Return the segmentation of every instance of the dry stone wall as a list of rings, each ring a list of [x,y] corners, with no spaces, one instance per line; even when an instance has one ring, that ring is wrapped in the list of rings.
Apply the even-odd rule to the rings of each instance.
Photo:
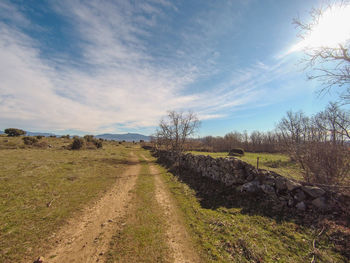
[[[273,172],[261,169],[257,169],[253,166],[238,159],[233,157],[223,158],[213,158],[210,156],[186,154],[181,154],[179,163],[181,167],[191,171],[192,174],[200,179],[200,177],[207,177],[213,180],[218,181],[227,186],[232,187],[232,190],[251,195],[261,194],[272,200],[280,206],[294,208],[301,211],[311,210],[315,210],[326,212],[348,212],[346,207],[349,207],[350,199],[348,196],[343,196],[323,188],[303,182],[299,182],[282,176]],[[177,161],[175,156],[171,152],[163,151],[156,152],[156,154],[160,162],[172,165]]]

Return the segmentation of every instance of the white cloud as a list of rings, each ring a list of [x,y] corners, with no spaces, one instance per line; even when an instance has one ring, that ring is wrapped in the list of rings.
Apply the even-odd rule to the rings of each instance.
[[[163,0],[156,0],[138,5],[131,5],[126,1],[110,2],[62,1],[54,4],[54,9],[71,24],[74,44],[78,46],[80,61],[66,54],[58,54],[53,58],[41,56],[41,44],[11,24],[0,23],[0,129],[12,126],[35,130],[80,130],[93,133],[118,131],[116,127],[121,126],[128,128],[145,128],[155,126],[167,110],[191,109],[198,113],[201,119],[221,118],[229,111],[237,107],[242,107],[256,102],[257,95],[264,93],[263,85],[280,75],[278,64],[271,66],[259,62],[251,67],[233,73],[230,79],[224,80],[214,89],[193,92],[185,87],[194,83],[200,77],[207,77],[214,72],[212,64],[208,65],[218,55],[205,45],[199,45],[196,52],[191,56],[194,47],[184,46],[173,52],[180,54],[182,49],[181,59],[169,61],[167,65],[157,63],[157,59],[149,53],[144,39],[150,36],[150,30],[159,23],[157,19],[164,16],[161,6],[177,10],[171,2]],[[12,22],[16,24],[30,23],[28,19],[12,5],[6,3],[6,8],[16,11],[16,17]],[[190,43],[200,43],[200,35],[194,35],[192,41],[189,34],[184,35]],[[144,12],[151,16],[143,16]]]

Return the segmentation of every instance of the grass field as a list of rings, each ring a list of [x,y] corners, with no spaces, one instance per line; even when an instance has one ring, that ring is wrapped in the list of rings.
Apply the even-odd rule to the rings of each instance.
[[[52,148],[38,148],[24,146],[21,138],[7,138],[0,135],[0,262],[30,262],[45,249],[45,245],[55,231],[84,207],[102,195],[116,182],[116,178],[131,165],[128,161],[131,151],[138,155],[142,166],[132,193],[134,199],[129,205],[130,209],[125,219],[125,224],[112,238],[107,256],[108,262],[171,262],[165,234],[166,219],[155,199],[155,181],[149,170],[149,162],[145,162],[141,156],[145,156],[153,162],[154,158],[150,157],[149,152],[131,144],[120,145],[113,142],[105,142],[103,149],[73,151],[64,149],[72,140],[57,138],[44,138]],[[320,235],[320,229],[302,226],[292,221],[280,219],[255,213],[247,213],[241,206],[227,207],[205,208],[196,192],[161,166],[157,166],[161,177],[170,191],[186,228],[195,242],[195,246],[204,262],[310,262],[313,256],[317,262],[348,262],[345,258],[334,249],[334,244],[328,240],[327,231]],[[264,155],[266,159],[265,163],[287,161],[286,157],[276,155],[270,156]],[[257,156],[248,153],[244,158],[253,160]]]
[[[102,194],[115,180],[116,176],[123,171],[127,164],[128,150],[125,146],[117,146],[110,143],[105,144],[104,149],[75,151],[62,149],[62,146],[70,144],[70,140],[57,138],[45,138],[52,147],[47,149],[35,148],[25,148],[20,138],[12,138],[0,137],[0,246],[0,262],[18,262],[27,256],[38,255],[38,247],[43,244],[49,235],[84,205]]]
[[[281,175],[299,180],[303,180],[302,171],[300,167],[294,162],[290,161],[289,157],[283,154],[259,153],[254,153],[246,152],[244,156],[240,157],[236,157],[243,161],[248,163],[256,167],[257,165],[257,157],[259,157],[259,168],[268,170],[273,171]],[[228,157],[228,152],[220,152],[216,153],[210,152],[205,152],[191,151],[189,152],[195,155],[209,155],[215,158],[222,157]]]

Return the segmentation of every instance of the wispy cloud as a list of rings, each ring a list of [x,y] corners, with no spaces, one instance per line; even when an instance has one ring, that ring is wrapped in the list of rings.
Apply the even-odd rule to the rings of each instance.
[[[286,73],[280,70],[281,61],[271,65],[260,62],[241,70],[235,70],[230,77],[220,81],[217,85],[206,90],[192,90],[188,86],[195,84],[198,79],[216,74],[215,64],[218,54],[211,45],[202,43],[209,36],[201,34],[198,28],[193,30],[200,33],[191,35],[191,30],[187,29],[180,33],[181,40],[176,50],[168,50],[172,55],[167,56],[166,51],[160,56],[152,54],[152,45],[157,44],[155,28],[162,27],[166,15],[163,11],[168,8],[178,13],[177,8],[171,1],[161,0],[146,1],[139,4],[132,4],[127,1],[67,1],[52,3],[52,9],[68,23],[71,37],[68,41],[78,49],[74,57],[63,53],[51,57],[42,53],[42,43],[23,31],[19,25],[31,26],[32,22],[15,5],[5,2],[0,4],[0,14],[2,18],[0,24],[0,121],[2,128],[10,126],[39,130],[81,130],[89,132],[118,131],[118,127],[140,128],[156,126],[162,115],[169,109],[191,109],[197,112],[202,119],[219,118],[236,108],[256,104],[259,96],[266,92],[266,85],[275,78]],[[10,10],[15,15],[11,18],[3,15]],[[205,23],[199,19],[196,27],[202,27]],[[167,49],[167,44],[158,43],[161,48]]]

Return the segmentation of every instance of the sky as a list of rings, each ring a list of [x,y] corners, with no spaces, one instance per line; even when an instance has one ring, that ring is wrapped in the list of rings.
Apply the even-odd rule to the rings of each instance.
[[[0,131],[11,126],[31,131],[52,132],[59,134],[91,134],[136,132],[149,135],[154,132],[160,120],[169,110],[184,111],[190,110],[197,114],[201,122],[200,136],[212,135],[221,136],[232,131],[271,130],[288,110],[303,110],[308,116],[324,109],[328,102],[336,100],[337,90],[318,96],[319,83],[307,80],[306,73],[299,62],[302,56],[301,47],[305,44],[298,36],[298,31],[292,23],[293,18],[299,17],[304,21],[310,21],[309,10],[320,5],[322,1],[288,0],[226,0],[214,1],[194,0],[94,1],[62,0],[58,1],[30,0],[0,0]]]

